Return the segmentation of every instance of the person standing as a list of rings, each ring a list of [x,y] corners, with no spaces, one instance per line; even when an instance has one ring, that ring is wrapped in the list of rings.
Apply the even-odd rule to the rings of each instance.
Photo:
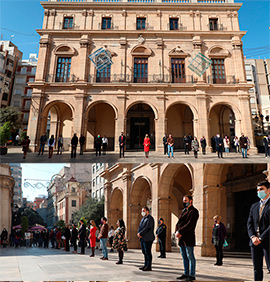
[[[168,138],[166,134],[165,134],[163,138],[164,153],[165,156],[167,153],[167,148],[168,150],[167,145],[167,138]]]
[[[114,235],[115,234],[113,226],[111,226],[109,232],[108,231],[109,244],[111,248],[110,252],[113,252],[114,250],[113,245],[112,247]]]
[[[194,138],[191,142],[191,147],[194,153],[194,157],[197,158],[198,158],[199,144],[199,143],[196,136],[194,136]]]
[[[249,216],[247,223],[248,237],[249,235],[250,241],[251,254],[254,268],[254,281],[263,281],[263,256],[265,256],[265,260],[269,262],[270,256],[270,193],[270,184],[267,180],[257,183],[257,196],[261,199],[251,206]]]
[[[55,248],[55,231],[54,233],[53,229],[51,229],[50,236],[49,234],[51,244],[51,248]]]
[[[221,266],[223,263],[223,245],[225,241],[226,235],[227,237],[227,232],[226,228],[222,222],[221,221],[221,216],[217,215],[216,214],[213,218],[214,220],[214,224],[212,234],[212,243],[214,244],[216,251],[216,263],[213,265]]]
[[[219,134],[217,134],[215,138],[216,150],[218,153],[218,158],[223,158],[223,141]]]
[[[71,237],[70,228],[67,224],[65,230],[64,235],[66,239],[65,250],[65,251],[69,252],[70,250],[70,239]]]
[[[224,147],[226,155],[228,155],[230,147],[230,141],[227,135],[226,134],[223,140]]]
[[[99,133],[98,135],[95,139],[96,156],[99,156],[97,155],[101,156],[101,151],[102,139]]]
[[[190,140],[185,134],[183,140],[185,154],[189,154],[189,144]]]
[[[30,140],[28,135],[27,137],[26,135],[25,139],[23,139],[22,143],[23,159],[26,159],[27,153],[29,149]]]
[[[46,132],[44,132],[44,133],[40,138],[40,146],[38,154],[39,156],[41,152],[41,155],[43,155],[44,151],[45,143],[46,145],[47,137]]]
[[[76,158],[76,153],[78,142],[78,138],[75,132],[71,140],[71,158]]]
[[[112,245],[114,249],[117,249],[118,253],[119,260],[115,263],[118,264],[123,264],[123,260],[125,247],[126,242],[125,235],[125,230],[126,230],[124,221],[122,220],[124,219],[119,219],[117,222],[117,224],[118,228],[116,229],[115,234],[113,238],[113,242]]]
[[[85,137],[82,133],[79,139],[80,147],[80,155],[83,155],[83,151],[86,138]]]
[[[103,254],[103,257],[99,258],[103,260],[108,260],[108,252],[106,244],[107,246],[108,237],[109,227],[107,223],[107,219],[106,217],[102,217],[101,223],[102,225],[100,229],[99,237],[102,250]]]
[[[265,151],[265,156],[266,158],[270,157],[270,138],[268,134],[268,136],[266,135],[263,139],[263,143]]]
[[[152,253],[151,251],[153,242],[155,238],[154,233],[154,219],[150,214],[149,208],[146,206],[142,208],[142,210],[141,214],[143,218],[142,219],[139,226],[137,236],[140,240],[142,252],[144,256],[144,266],[139,268],[140,270],[145,271],[152,271]]]
[[[233,140],[235,148],[235,152],[238,153],[240,153],[239,146],[239,140],[237,136],[235,136]]]
[[[204,136],[202,136],[202,138],[200,140],[202,151],[203,155],[207,154],[206,153],[206,147],[207,145],[206,140]]]
[[[49,243],[50,235],[48,231],[49,230],[45,230],[43,234],[43,236],[44,248],[48,248],[49,247]]]
[[[124,154],[125,146],[126,138],[123,132],[121,132],[121,135],[119,136],[119,140],[120,156],[121,159],[121,152],[122,154],[124,159]]]
[[[149,136],[150,135],[146,134],[144,140],[143,146],[144,146],[145,157],[147,158],[149,157],[150,145],[151,145]]]
[[[78,234],[80,242],[81,250],[80,254],[85,254],[85,245],[86,229],[86,225],[85,225],[83,220],[80,220],[80,226]]]
[[[15,138],[14,145],[15,146],[17,146],[19,144],[20,138],[19,134],[17,134]]]
[[[90,232],[89,236],[91,249],[92,251],[92,255],[91,253],[90,257],[94,257],[95,255],[96,239],[96,232],[97,230],[95,222],[92,219],[90,222],[91,227],[90,228]]]
[[[63,150],[63,138],[61,134],[60,133],[58,140],[58,146],[57,155],[61,154],[59,155],[61,155]]]
[[[3,246],[3,248],[6,248],[7,244],[8,237],[8,233],[6,229],[7,228],[3,228],[1,235],[1,243]]]
[[[156,235],[158,240],[160,251],[160,256],[159,254],[158,258],[166,258],[166,232],[167,228],[164,222],[163,218],[159,218],[158,225],[159,223],[159,225],[156,231]]]
[[[167,149],[168,154],[168,158],[170,158],[170,153],[172,153],[172,158],[174,158],[173,153],[174,140],[171,133],[170,132],[168,139],[167,137],[168,151]]]
[[[108,145],[108,140],[105,134],[102,139],[102,143],[103,155],[106,155],[106,153]]]
[[[246,143],[248,143],[247,139],[244,135],[244,133],[242,133],[239,142],[240,140],[240,145],[242,153],[242,157],[245,158],[247,158],[247,148],[248,144]]]
[[[71,238],[71,242],[73,246],[74,250],[72,253],[77,253],[77,246],[78,232],[76,224],[74,224],[72,225]]]
[[[183,202],[184,208],[178,222],[176,226],[176,236],[179,240],[178,244],[180,247],[180,251],[183,259],[184,267],[184,274],[176,279],[178,279],[187,281],[191,281],[195,280],[196,264],[196,260],[194,255],[195,237],[195,228],[199,217],[199,213],[197,209],[193,205],[193,198],[189,195],[185,195],[183,198]]]
[[[54,145],[55,144],[55,140],[54,135],[51,135],[51,138],[48,140],[49,154],[48,158],[52,158]]]

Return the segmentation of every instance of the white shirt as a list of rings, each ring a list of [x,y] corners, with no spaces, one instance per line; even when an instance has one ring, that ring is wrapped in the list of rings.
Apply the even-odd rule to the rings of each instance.
[[[105,137],[102,138],[102,142],[104,145],[104,143],[108,144],[108,139]]]

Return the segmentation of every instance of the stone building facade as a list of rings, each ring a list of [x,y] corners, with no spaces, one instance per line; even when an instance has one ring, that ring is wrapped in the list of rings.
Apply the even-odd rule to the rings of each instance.
[[[198,164],[117,164],[106,168],[101,176],[105,178],[105,214],[108,218],[109,225],[115,225],[118,218],[123,218],[127,227],[128,248],[139,248],[140,244],[136,235],[141,218],[141,208],[146,205],[150,208],[151,213],[155,220],[155,229],[159,217],[163,217],[167,228],[166,250],[170,251],[175,242],[173,234],[175,230],[175,226],[183,208],[182,198],[187,194],[193,196],[194,205],[199,211],[199,218],[196,228],[196,251],[203,256],[215,256],[215,249],[211,243],[213,222],[213,216],[218,214],[222,216],[222,221],[226,226],[228,233],[227,239],[229,243],[229,249],[233,251],[249,251],[249,240],[246,230],[246,225],[250,207],[254,203],[260,199],[256,195],[256,183],[270,177],[270,166],[266,164],[206,164],[200,163]]]
[[[14,191],[13,189],[15,182],[12,176],[11,175],[11,170],[9,165],[5,164],[0,164],[0,232],[2,232],[3,228],[7,229],[8,233],[10,233],[11,227],[12,216],[13,200]]]
[[[184,134],[190,134],[198,137],[205,136],[208,142],[207,150],[210,151],[211,137],[217,133],[230,136],[239,135],[243,132],[251,139],[251,151],[255,152],[249,97],[249,89],[251,85],[247,84],[242,47],[242,38],[246,33],[239,29],[238,14],[241,4],[228,0],[219,1],[215,0],[204,1],[200,0],[156,1],[61,1],[40,2],[44,9],[43,27],[37,31],[40,35],[40,47],[35,82],[28,84],[33,88],[28,130],[32,148],[38,145],[39,136],[45,131],[50,121],[50,134],[57,136],[62,133],[64,140],[64,147],[68,148],[74,132],[86,135],[85,150],[93,149],[94,137],[99,134],[108,136],[110,150],[118,150],[118,137],[123,130],[127,137],[127,149],[141,149],[144,136],[147,132],[151,139],[151,148],[157,151],[163,151],[162,136],[166,133],[172,133],[175,139],[175,149],[181,148]],[[101,48],[110,55],[112,63],[99,72],[88,56]],[[192,61],[199,53],[213,61],[204,74],[198,75],[188,67],[190,63],[200,63],[205,66],[203,61]],[[104,56],[101,54],[96,57],[96,62],[104,62]]]

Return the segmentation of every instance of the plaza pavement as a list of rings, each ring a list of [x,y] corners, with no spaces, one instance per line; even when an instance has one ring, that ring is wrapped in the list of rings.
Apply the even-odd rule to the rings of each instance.
[[[130,152],[132,151],[125,152],[125,158],[119,158],[119,153],[107,152],[107,154],[96,157],[94,152],[86,152],[82,155],[77,154],[76,159],[71,159],[69,151],[64,151],[62,155],[56,155],[55,150],[52,159],[48,159],[48,152],[44,152],[44,155],[39,156],[34,152],[28,152],[26,159],[23,159],[22,151],[21,147],[9,146],[7,155],[0,155],[0,163],[99,163],[97,162],[104,163],[203,163],[251,163],[270,163],[270,158],[266,159],[264,153],[253,155],[249,155],[248,158],[243,159],[242,154],[230,152],[227,156],[224,152],[224,158],[219,160],[216,153],[211,153],[204,155],[199,152],[197,160],[195,159],[192,151],[189,155],[185,155],[184,152],[175,152],[174,154],[175,158],[168,158],[168,156],[154,151],[150,151],[150,155],[148,159],[145,158],[143,151]]]
[[[142,266],[143,260],[143,256],[140,250],[129,250],[125,253],[123,265],[116,265],[118,254],[115,252],[109,254],[109,261],[104,261],[100,260],[101,252],[97,250],[95,258],[89,258],[90,249],[86,249],[86,255],[73,254],[64,250],[48,249],[35,247],[29,248],[24,247],[16,249],[12,248],[0,249],[0,280],[5,281],[175,281],[177,277],[183,273],[183,263],[180,254],[177,249],[167,254],[167,259],[158,259],[159,252],[153,252],[153,272],[142,272],[137,268]],[[251,258],[237,258],[225,257],[223,266],[214,266],[215,258],[211,257],[201,257],[197,255],[197,272],[196,277],[197,281],[253,281],[253,270]],[[266,266],[264,272],[264,281],[270,280],[270,275],[266,273]]]

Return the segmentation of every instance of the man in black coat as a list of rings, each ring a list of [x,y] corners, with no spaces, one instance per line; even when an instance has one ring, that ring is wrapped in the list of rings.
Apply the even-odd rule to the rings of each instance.
[[[265,260],[269,262],[270,256],[270,208],[270,183],[267,181],[262,181],[257,184],[257,194],[260,199],[260,201],[252,205],[251,207],[247,224],[248,234],[250,238],[250,242],[251,252],[254,268],[254,281],[263,281],[263,256],[265,256]]]
[[[151,251],[153,242],[155,238],[154,233],[154,218],[148,213],[150,213],[149,208],[146,206],[142,208],[141,216],[142,215],[143,217],[139,226],[137,235],[140,240],[142,252],[144,255],[145,263],[144,261],[144,266],[139,268],[140,270],[145,271],[151,271],[152,269],[152,253]]]
[[[126,138],[123,132],[121,132],[121,135],[119,137],[119,141],[120,155],[120,159],[121,157],[121,151],[124,159],[124,150],[126,139]]]
[[[101,149],[102,143],[102,139],[99,133],[98,135],[95,139],[96,156],[99,156],[97,155],[101,156]]]
[[[44,133],[40,138],[40,146],[38,154],[39,156],[41,152],[41,154],[42,156],[44,152],[44,148],[47,141],[47,136],[45,131]]]
[[[263,143],[265,151],[265,155],[266,159],[268,157],[270,157],[270,136],[268,136],[266,135],[263,139]]]
[[[79,236],[80,243],[81,249],[81,253],[79,254],[85,254],[85,243],[86,231],[86,227],[83,221],[81,219],[80,221],[80,225],[81,223],[78,234]]]
[[[166,230],[167,228],[164,222],[163,218],[160,218],[158,224],[159,222],[159,225],[156,231],[156,236],[157,236],[160,249],[160,256],[157,257],[159,258],[166,258],[165,248],[166,244]]]
[[[86,139],[84,135],[82,133],[79,139],[80,147],[80,155],[83,155],[83,149],[85,142]]]
[[[74,158],[72,157],[76,158],[76,151],[78,143],[78,138],[75,132],[73,138],[72,136],[71,145],[71,158]]]
[[[67,224],[65,230],[64,235],[66,239],[65,250],[66,251],[68,251],[69,253],[70,249],[70,240],[71,236],[70,229],[68,225]]]
[[[189,154],[189,145],[191,141],[190,142],[190,138],[189,138],[185,135],[183,139],[184,151],[185,149],[185,154]]]
[[[218,133],[215,138],[216,150],[218,153],[218,158],[223,158],[223,140]]]
[[[78,231],[75,224],[74,223],[72,227],[71,238],[71,242],[74,248],[74,249],[73,253],[77,253],[77,243],[78,235]]]
[[[181,254],[183,259],[184,267],[184,274],[176,279],[178,279],[187,281],[191,281],[195,280],[196,261],[194,256],[195,236],[195,228],[199,217],[199,213],[197,209],[193,205],[193,200],[192,196],[186,195],[183,198],[183,202],[184,208],[178,222],[176,226],[176,237],[179,238],[179,243]]]
[[[163,138],[164,153],[165,156],[167,153],[168,147],[167,140],[168,136],[165,134]]]

